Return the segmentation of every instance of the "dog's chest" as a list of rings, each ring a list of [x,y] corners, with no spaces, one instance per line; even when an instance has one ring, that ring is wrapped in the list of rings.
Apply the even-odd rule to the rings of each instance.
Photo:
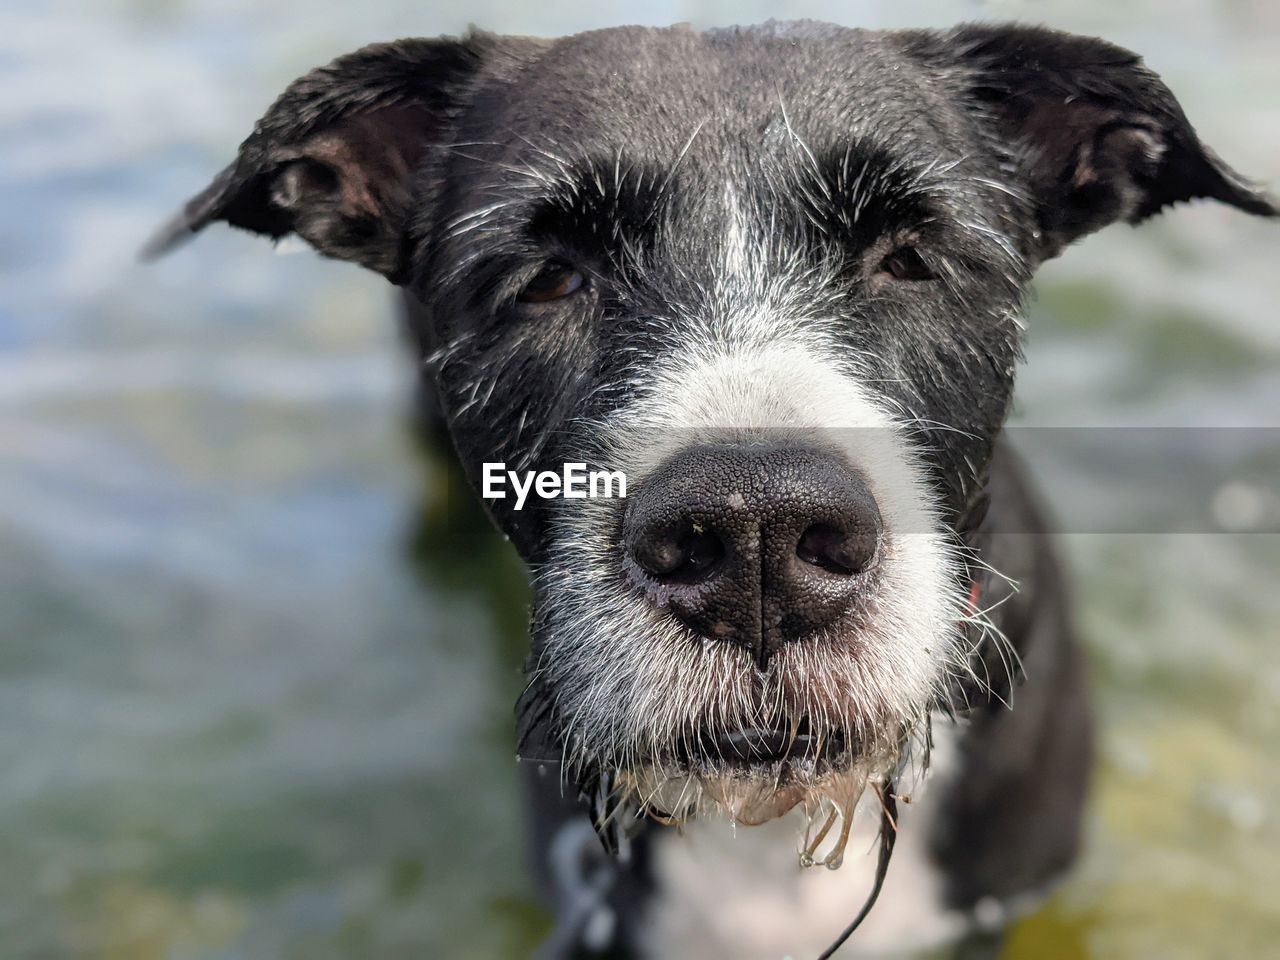
[[[670,830],[660,836],[654,850],[656,892],[649,912],[647,952],[649,957],[749,960],[816,957],[842,931],[870,893],[876,863],[875,840],[879,819],[877,799],[868,792],[860,805],[843,864],[838,870],[799,867],[797,849],[802,823],[791,816],[759,827],[736,829],[721,822],[693,823],[681,836]],[[929,829],[942,793],[939,781],[950,774],[943,756],[935,756],[935,765],[925,781],[915,786],[913,803],[899,806],[899,832],[895,854],[878,903],[843,952],[851,956],[890,956],[944,943],[964,933],[966,918],[943,904],[943,876],[928,850]]]

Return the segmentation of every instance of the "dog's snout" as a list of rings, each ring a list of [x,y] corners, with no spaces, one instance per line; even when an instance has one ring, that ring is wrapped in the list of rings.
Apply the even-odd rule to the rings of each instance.
[[[812,636],[852,609],[877,556],[882,527],[880,514],[870,490],[855,471],[831,454],[799,447],[723,445],[692,447],[669,459],[634,492],[628,503],[623,533],[626,556],[647,593],[693,630],[707,638],[737,643],[750,649],[762,665],[781,644]]]

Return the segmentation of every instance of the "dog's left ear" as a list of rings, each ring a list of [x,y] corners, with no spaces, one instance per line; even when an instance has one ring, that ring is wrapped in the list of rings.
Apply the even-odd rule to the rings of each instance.
[[[1052,257],[1073,241],[1118,219],[1135,224],[1176,202],[1200,198],[1216,199],[1258,216],[1280,215],[1276,202],[1229,167],[1199,140],[1172,93],[1139,56],[1102,40],[1045,29],[1016,26],[968,25],[946,33],[908,33],[908,48],[960,87],[960,94],[978,115],[1010,172],[1036,204],[1040,225],[1039,257]]]
[[[368,46],[295,80],[270,107],[241,146],[237,158],[148,243],[141,254],[146,258],[159,256],[215,220],[275,238],[295,232],[325,256],[359,263],[399,283],[405,280],[405,229],[411,210],[414,176],[429,146],[446,138],[448,125],[461,108],[480,71],[505,38],[474,32],[464,38],[414,39]]]

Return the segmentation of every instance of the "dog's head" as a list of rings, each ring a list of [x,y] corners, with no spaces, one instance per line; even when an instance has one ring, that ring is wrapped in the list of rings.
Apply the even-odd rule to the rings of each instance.
[[[488,506],[529,564],[535,586],[529,690],[521,709],[527,751],[559,761],[579,784],[673,818],[715,805],[743,823],[769,819],[800,803],[852,803],[869,776],[884,776],[956,683],[981,684],[971,665],[984,635],[973,600],[980,577],[965,538],[979,518],[991,447],[1005,417],[1020,349],[1019,307],[1033,269],[1076,239],[1117,219],[1135,223],[1176,202],[1205,196],[1265,216],[1277,209],[1201,144],[1169,90],[1132,54],[1100,41],[1016,26],[877,33],[806,23],[714,31],[623,28],[552,40],[492,36],[406,41],[364,49],[297,80],[260,120],[234,163],[194,200],[156,249],[217,219],[273,237],[296,232],[325,255],[361,263],[409,289],[429,316],[429,363],[461,462],[478,486],[483,463],[557,472],[568,461],[625,473],[626,499],[493,500]]]

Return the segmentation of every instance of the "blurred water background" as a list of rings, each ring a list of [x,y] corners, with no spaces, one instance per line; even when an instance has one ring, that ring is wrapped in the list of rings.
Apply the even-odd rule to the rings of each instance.
[[[637,2],[553,3],[268,0],[8,0],[0,10],[0,930],[0,958],[518,958],[545,928],[525,872],[511,725],[527,602],[517,562],[480,521],[472,538],[447,534],[443,514],[477,520],[465,496],[446,497],[446,466],[416,446],[408,415],[413,369],[399,342],[389,287],[377,277],[309,255],[274,256],[266,243],[219,228],[158,266],[139,267],[132,254],[152,226],[217,172],[273,96],[297,74],[368,41],[460,31],[469,22],[504,32],[552,34],[622,22],[713,24],[805,15],[865,26],[946,25],[965,18],[1016,17],[1102,35],[1142,52],[1177,93],[1204,137],[1244,172],[1280,183],[1280,7],[1265,0],[1145,2]],[[1280,938],[1280,536],[1161,531],[1174,514],[1125,518],[1147,502],[1140,486],[1123,500],[1095,499],[1122,533],[1067,535],[1105,730],[1087,851],[1079,869],[1048,905],[1016,928],[1009,959],[1272,957]],[[1139,230],[1115,227],[1044,269],[1030,317],[1029,363],[1020,383],[1019,423],[1064,426],[1280,427],[1280,227],[1204,205],[1179,211]],[[1206,515],[1243,530],[1274,505],[1274,478],[1256,474],[1219,487]],[[1094,463],[1041,439],[1036,465],[1065,497],[1092,484]],[[1159,443],[1127,451],[1161,475]]]

